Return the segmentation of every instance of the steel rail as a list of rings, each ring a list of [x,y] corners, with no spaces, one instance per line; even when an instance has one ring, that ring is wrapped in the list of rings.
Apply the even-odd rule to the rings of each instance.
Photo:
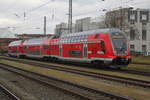
[[[136,79],[123,77],[111,75],[106,74],[98,73],[87,71],[76,69],[67,68],[53,65],[43,64],[37,62],[35,63],[36,62],[27,61],[15,60],[11,60],[13,61],[25,64],[36,66],[46,68],[55,70],[68,72],[77,74],[81,75],[88,76],[96,78],[104,79],[105,80],[112,81],[116,82],[123,83],[130,85],[136,86],[144,88],[146,88],[150,89],[150,81],[148,81]]]
[[[14,67],[13,66],[1,63],[0,62],[0,67],[4,69],[8,70],[12,72],[14,72],[18,74],[31,79],[42,83],[48,85],[55,87],[55,88],[63,90],[63,91],[71,93],[71,94],[79,97],[83,100],[96,100],[99,98],[90,98],[90,96],[88,95],[84,95],[79,92],[71,91],[72,90],[67,90],[66,88],[64,89],[60,86],[58,87],[54,85],[51,84],[51,83],[41,80],[37,78],[34,78],[30,76],[28,76],[29,74],[23,74],[23,72],[30,73],[31,74],[40,76],[41,77],[47,78],[47,79],[63,83],[64,84],[70,85],[74,87],[79,88],[87,92],[93,93],[93,95],[98,94],[107,98],[107,100],[109,96],[110,99],[109,100],[134,100],[134,99],[129,97],[123,96],[118,95],[113,93],[108,92],[99,90],[84,86],[78,84],[63,80],[48,76],[39,74],[39,73],[34,72],[25,70],[20,68]],[[18,70],[18,71],[14,71],[14,70]],[[23,71],[21,72],[17,72],[19,71]]]
[[[18,97],[13,93],[4,86],[1,84],[0,85],[0,89],[12,100],[22,100]]]
[[[134,70],[122,69],[119,70],[115,69],[116,70],[112,69],[104,69],[102,70],[108,71],[117,72],[130,74],[137,75],[147,76],[150,77],[150,73],[149,72],[139,71]],[[78,67],[82,67],[80,66],[85,67],[83,66],[90,68],[92,67],[88,64],[83,64],[71,63],[67,63],[67,65],[76,65]],[[5,57],[3,57],[3,59],[8,60],[16,60],[12,58],[11,58],[7,56]],[[66,62],[64,63],[60,62],[62,63],[58,62],[57,63],[62,64],[66,64]],[[55,65],[55,62],[53,62],[54,63]],[[44,62],[43,60],[42,62]]]
[[[134,62],[130,64],[134,64],[145,65],[150,65],[150,63],[144,63]]]

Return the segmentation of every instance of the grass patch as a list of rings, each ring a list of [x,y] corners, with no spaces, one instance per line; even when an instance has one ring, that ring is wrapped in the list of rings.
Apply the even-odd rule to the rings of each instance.
[[[150,72],[150,65],[145,65],[135,64],[131,64],[127,67],[123,69],[126,69],[138,71],[149,72]]]
[[[150,57],[148,56],[143,57],[145,56],[137,56],[135,57],[136,56],[132,57],[132,62],[135,63],[150,63]]]

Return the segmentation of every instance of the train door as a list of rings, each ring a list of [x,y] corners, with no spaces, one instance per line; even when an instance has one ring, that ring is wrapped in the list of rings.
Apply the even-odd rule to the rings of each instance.
[[[42,56],[42,45],[39,45],[39,47],[37,46],[38,47],[37,50],[38,52],[39,50],[39,56]]]
[[[60,53],[59,55],[62,56],[62,44],[59,45]]]
[[[101,54],[105,54],[106,52],[105,42],[103,40],[100,42],[101,50]]]
[[[88,45],[86,44],[84,44],[84,49],[83,47],[84,51],[83,49],[84,53],[84,58],[87,58],[88,54]]]

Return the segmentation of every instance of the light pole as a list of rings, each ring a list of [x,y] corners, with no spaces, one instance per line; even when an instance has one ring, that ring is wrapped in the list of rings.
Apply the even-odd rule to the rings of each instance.
[[[46,16],[44,16],[44,29],[43,27],[44,31],[44,35],[46,35],[46,25],[47,23]]]
[[[68,24],[68,33],[72,33],[72,0],[69,0],[69,11]]]

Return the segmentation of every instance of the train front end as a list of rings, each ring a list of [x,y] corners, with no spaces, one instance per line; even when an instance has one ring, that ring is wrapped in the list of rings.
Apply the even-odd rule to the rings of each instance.
[[[112,46],[113,47],[114,59],[112,61],[112,66],[113,66],[117,67],[115,66],[122,67],[124,66],[124,67],[128,65],[131,61],[130,50],[129,46],[129,42],[127,38],[126,34],[119,32],[115,32],[111,34]]]

